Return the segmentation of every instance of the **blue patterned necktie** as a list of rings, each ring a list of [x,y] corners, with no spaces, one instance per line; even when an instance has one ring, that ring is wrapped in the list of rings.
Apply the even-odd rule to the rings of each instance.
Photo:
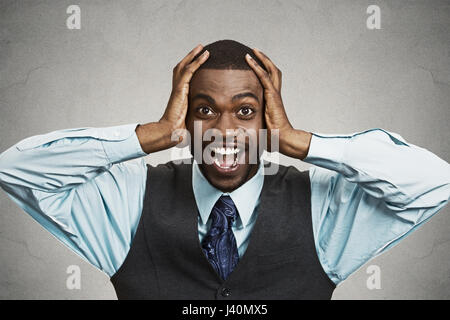
[[[211,213],[212,222],[209,230],[202,241],[202,249],[210,263],[222,279],[226,280],[237,264],[239,260],[239,258],[236,240],[231,227],[233,222],[237,216],[237,210],[235,205],[231,198],[223,195],[218,200],[214,206]]]

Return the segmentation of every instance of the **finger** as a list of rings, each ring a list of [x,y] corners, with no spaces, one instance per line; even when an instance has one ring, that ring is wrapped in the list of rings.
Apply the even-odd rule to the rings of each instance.
[[[268,71],[273,83],[275,88],[277,88],[279,92],[281,89],[281,72],[276,66],[270,59],[270,58],[257,48],[254,48],[253,51],[255,54],[261,61],[264,65]]]
[[[195,71],[208,59],[209,55],[209,51],[205,49],[205,52],[204,52],[191,63],[185,67],[181,76],[181,81],[182,83],[186,83],[190,81]]]
[[[275,88],[273,84],[267,71],[264,70],[251,56],[247,53],[245,57],[247,62],[253,70],[257,75],[261,82],[263,86],[266,90],[275,90]]]
[[[203,49],[203,45],[201,44],[199,44],[194,48],[179,62],[175,68],[176,69],[182,69],[187,65],[192,62],[193,58]]]

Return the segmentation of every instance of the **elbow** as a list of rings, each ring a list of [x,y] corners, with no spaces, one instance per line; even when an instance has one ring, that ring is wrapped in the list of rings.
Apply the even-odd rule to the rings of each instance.
[[[20,163],[20,159],[18,159],[18,150],[13,146],[1,153],[0,154],[0,184],[5,185],[11,182],[9,178],[13,177]]]
[[[8,169],[8,162],[6,159],[6,152],[8,151],[4,151],[4,152],[0,154],[0,184],[5,180],[4,178]]]

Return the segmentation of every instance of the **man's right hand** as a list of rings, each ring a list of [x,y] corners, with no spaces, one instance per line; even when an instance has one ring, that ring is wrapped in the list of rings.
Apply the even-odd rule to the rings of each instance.
[[[173,70],[172,90],[165,112],[159,121],[150,123],[143,125],[139,125],[136,129],[136,133],[142,148],[144,152],[148,153],[160,151],[174,146],[182,141],[173,141],[171,138],[174,131],[178,129],[185,129],[185,122],[188,106],[188,97],[190,81],[195,71],[206,61],[210,53],[206,51],[194,61],[194,57],[204,48],[200,43],[178,63]]]

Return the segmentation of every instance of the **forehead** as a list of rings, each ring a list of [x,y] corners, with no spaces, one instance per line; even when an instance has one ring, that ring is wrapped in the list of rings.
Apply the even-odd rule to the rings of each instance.
[[[254,93],[259,96],[264,91],[257,76],[252,70],[227,70],[205,69],[201,69],[194,73],[190,83],[190,92],[195,93],[199,92],[217,95],[232,95],[244,91],[249,91]]]

